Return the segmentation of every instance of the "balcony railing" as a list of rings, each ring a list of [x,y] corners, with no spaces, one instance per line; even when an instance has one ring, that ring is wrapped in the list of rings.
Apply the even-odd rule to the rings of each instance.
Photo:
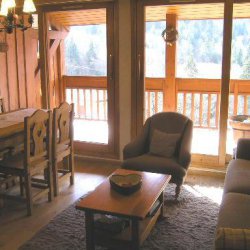
[[[218,79],[190,79],[176,78],[177,104],[177,111],[191,118],[194,122],[194,127],[205,128],[218,128],[219,124],[220,88],[221,81]],[[64,82],[66,90],[66,101],[75,103],[75,110],[76,118],[80,119],[91,120],[107,121],[107,111],[108,107],[107,102],[107,81],[106,77],[78,77],[64,76]],[[229,115],[244,114],[250,114],[250,80],[231,80],[230,88],[229,107]],[[145,105],[145,119],[154,114],[163,111],[164,104],[164,78],[146,78]]]
[[[176,78],[177,94],[177,111],[191,118],[194,122],[194,127],[205,128],[218,128],[219,124],[220,88],[221,80],[217,79],[192,79]],[[229,110],[229,115],[244,114],[250,114],[250,80],[231,80],[230,85]],[[163,93],[163,86],[165,79],[161,78],[146,78],[145,83],[146,81],[145,105],[146,109],[145,115],[145,119],[163,109],[163,105],[162,96],[159,97],[159,93]]]
[[[77,119],[92,120],[103,121],[107,121],[107,114],[108,110],[107,100],[106,77],[78,77],[64,76],[64,82],[66,90],[66,101],[70,103],[75,103],[75,116]]]

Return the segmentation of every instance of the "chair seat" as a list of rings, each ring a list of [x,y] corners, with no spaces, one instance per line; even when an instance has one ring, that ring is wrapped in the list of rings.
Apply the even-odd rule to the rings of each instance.
[[[23,162],[24,162],[23,160],[24,156],[23,153],[20,153],[13,155],[10,157],[6,158],[1,161],[0,162],[0,169],[4,169],[9,168],[22,170],[24,169]]]
[[[173,177],[172,178],[171,180],[180,183],[183,178],[186,174],[186,169],[185,169],[179,164],[175,158],[169,158],[161,157],[150,154],[143,154],[143,155],[136,157],[127,159],[123,162],[122,167],[122,168],[140,171],[152,172],[155,173],[169,174]]]
[[[0,172],[2,172],[10,174],[17,174],[22,172],[25,171],[24,164],[24,153],[22,152],[16,154],[4,159],[0,161]],[[42,158],[32,162],[30,170],[32,173],[32,166],[34,166],[37,168],[45,166],[47,162],[45,159]]]
[[[57,150],[56,156],[58,161],[60,161],[65,157],[70,154],[70,146],[66,144],[60,144],[56,146],[58,147],[57,148],[56,152]]]

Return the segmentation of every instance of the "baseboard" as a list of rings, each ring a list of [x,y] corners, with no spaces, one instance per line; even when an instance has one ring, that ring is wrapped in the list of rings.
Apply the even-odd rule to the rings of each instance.
[[[191,166],[188,170],[188,175],[192,175],[207,176],[219,178],[225,178],[226,170],[224,169],[207,168],[202,167]]]
[[[188,175],[194,175],[209,176],[213,177],[224,178],[225,177],[226,169],[225,167],[221,168],[223,167],[205,166],[207,167],[192,164],[188,169]],[[92,162],[103,162],[112,164],[120,166],[122,162],[123,161],[109,158],[103,158],[97,157],[87,156],[76,154],[75,153],[75,158],[77,159],[84,160]]]
[[[86,161],[97,162],[104,162],[117,165],[121,165],[122,161],[120,160],[109,158],[104,158],[91,156],[87,156],[76,154],[75,153],[75,158],[77,159],[88,160]]]

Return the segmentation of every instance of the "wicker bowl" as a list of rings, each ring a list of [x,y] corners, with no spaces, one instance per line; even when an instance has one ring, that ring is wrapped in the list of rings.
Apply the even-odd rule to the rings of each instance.
[[[141,175],[137,174],[134,174],[120,175],[115,174],[111,176],[109,180],[110,180],[110,184],[112,189],[119,193],[124,195],[128,195],[133,193],[140,189],[140,188],[142,184],[142,179]]]

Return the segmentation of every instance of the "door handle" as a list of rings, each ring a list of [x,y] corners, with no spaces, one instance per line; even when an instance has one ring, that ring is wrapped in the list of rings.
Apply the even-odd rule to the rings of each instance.
[[[109,75],[110,80],[113,80],[113,56],[111,53],[109,56],[109,62],[110,66]]]
[[[141,80],[141,56],[142,55],[138,54],[138,80]]]

